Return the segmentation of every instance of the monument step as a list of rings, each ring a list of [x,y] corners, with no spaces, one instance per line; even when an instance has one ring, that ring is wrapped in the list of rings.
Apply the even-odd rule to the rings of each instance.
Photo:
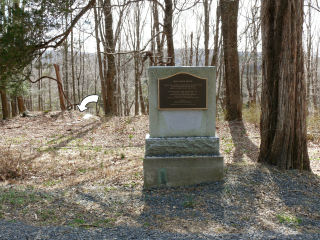
[[[146,137],[146,141],[145,156],[177,156],[200,155],[219,155],[219,137],[167,137],[151,138],[148,134]]]
[[[152,187],[169,186],[169,187],[176,186],[184,186],[197,184],[211,182],[223,179],[224,171],[224,163],[223,156],[219,155],[214,156],[192,156],[170,157],[145,157],[143,164],[144,172],[144,188],[148,189]]]

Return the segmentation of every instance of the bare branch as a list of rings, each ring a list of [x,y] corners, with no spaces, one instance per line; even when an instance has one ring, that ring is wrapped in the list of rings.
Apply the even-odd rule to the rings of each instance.
[[[62,44],[68,36],[76,24],[85,13],[95,5],[96,1],[97,0],[90,0],[90,1],[80,12],[73,20],[67,30],[61,34],[60,34],[45,42],[37,46],[37,49],[50,48],[48,47],[56,48]],[[51,45],[49,44],[59,39],[60,39],[58,42],[53,45]]]

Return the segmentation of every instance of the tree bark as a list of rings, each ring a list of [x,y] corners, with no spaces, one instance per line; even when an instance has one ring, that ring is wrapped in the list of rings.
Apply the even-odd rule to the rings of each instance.
[[[208,66],[209,64],[209,30],[209,5],[208,0],[204,0],[203,2],[204,8],[204,17],[205,15],[204,24],[204,38],[205,62],[205,66]]]
[[[6,88],[2,86],[0,86],[0,90],[2,106],[2,115],[3,119],[8,119],[10,116],[10,112],[7,96],[6,92]]]
[[[11,109],[12,117],[16,117],[18,115],[17,106],[17,100],[16,96],[11,96]]]
[[[107,112],[107,105],[106,90],[103,71],[102,60],[100,48],[100,40],[98,28],[99,23],[98,20],[97,8],[95,5],[94,10],[95,28],[95,33],[97,49],[97,55],[98,61],[99,75],[101,87],[101,96],[103,104],[103,108],[105,115]]]
[[[163,44],[161,43],[160,36],[159,31],[160,33],[159,22],[159,16],[157,2],[156,0],[153,0],[153,5],[152,9],[153,11],[154,25],[154,29],[156,37],[157,55],[158,56],[154,59],[155,65],[158,65],[163,62]]]
[[[189,66],[192,66],[193,64],[193,32],[191,32],[190,37],[190,51],[189,62]]]
[[[76,77],[75,74],[74,52],[74,40],[73,29],[71,32],[70,48],[71,52],[71,66],[72,82],[72,90],[73,100],[73,104],[77,103],[76,102],[76,98],[75,77]],[[74,105],[74,110],[76,110],[76,105]],[[72,20],[72,12],[71,14],[71,22]]]
[[[115,57],[112,53],[116,52],[115,51],[114,43],[113,28],[113,18],[112,13],[111,2],[110,0],[106,0],[105,3],[104,9],[105,21],[105,29],[106,49],[105,49],[107,56],[107,66],[108,66],[106,75],[107,97],[107,114],[116,114],[117,109],[115,95],[116,84],[115,81],[116,68],[115,61]]]
[[[262,108],[261,121],[261,141],[259,161],[275,165],[282,169],[298,169],[311,171],[307,149],[306,126],[306,90],[304,76],[303,52],[302,45],[303,17],[303,0],[284,0],[280,1],[274,0],[264,0],[262,3],[261,15],[262,21],[262,50],[263,54],[262,58],[263,64],[261,110]]]
[[[223,40],[224,54],[226,86],[226,113],[225,118],[227,121],[240,120],[242,119],[242,102],[240,90],[239,62],[238,56],[237,45],[237,24],[239,1],[237,0],[233,1],[225,0],[221,0],[220,4],[221,10],[222,28]]]
[[[173,15],[173,7],[172,0],[165,0],[165,12],[163,29],[166,36],[167,42],[167,59],[168,57],[167,64],[169,66],[174,66],[175,64],[175,57],[173,39],[173,29],[172,25]]]
[[[20,114],[22,114],[26,112],[26,109],[23,97],[22,96],[18,96],[17,98],[18,104],[18,109]]]
[[[65,111],[66,110],[65,101],[64,103],[63,89],[62,82],[60,76],[59,66],[56,64],[54,64],[54,66],[56,74],[58,89],[60,105],[61,111]]]
[[[318,109],[317,96],[319,96],[318,87],[318,64],[319,56],[318,58],[319,48],[319,42],[318,40],[316,53],[315,57],[314,68],[313,88],[312,89],[313,100],[314,110],[317,111]]]
[[[68,77],[69,73],[68,66],[69,66],[68,59],[68,38],[66,38],[63,45],[64,51],[63,59],[64,73],[64,77],[65,85],[64,83],[66,96],[69,100],[69,88]],[[68,26],[68,12],[66,12],[65,15],[65,30],[67,30]],[[66,10],[70,9],[69,8],[69,1],[65,1],[66,3]]]
[[[215,66],[217,65],[217,61],[218,55],[219,35],[220,27],[219,29],[220,17],[220,7],[218,4],[216,11],[216,25],[215,30],[214,43],[214,47],[213,54],[211,62],[211,66]]]

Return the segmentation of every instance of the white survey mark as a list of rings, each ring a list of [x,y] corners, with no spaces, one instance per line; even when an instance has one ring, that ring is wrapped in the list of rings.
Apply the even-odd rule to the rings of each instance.
[[[82,112],[86,110],[87,109],[86,105],[89,103],[94,102],[98,102],[98,100],[99,96],[97,95],[90,95],[86,97],[85,97],[80,104],[81,105],[77,105],[78,108],[80,112]]]

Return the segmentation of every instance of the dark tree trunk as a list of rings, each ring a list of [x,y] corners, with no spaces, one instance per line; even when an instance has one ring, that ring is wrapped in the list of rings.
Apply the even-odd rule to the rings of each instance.
[[[141,112],[144,116],[146,113],[146,109],[144,100],[143,96],[142,87],[141,81],[141,77],[139,77],[139,96],[140,104]]]
[[[190,51],[189,62],[189,66],[192,66],[193,64],[193,32],[191,32],[190,37]]]
[[[54,66],[56,74],[58,89],[59,98],[61,111],[65,111],[66,110],[65,101],[64,103],[63,87],[60,75],[59,66],[56,64],[54,64]]]
[[[107,66],[108,66],[106,75],[107,97],[107,104],[108,108],[107,110],[107,114],[117,114],[117,109],[115,95],[115,91],[116,87],[115,78],[116,72],[115,57],[112,53],[116,52],[115,51],[114,43],[113,30],[113,19],[111,6],[111,2],[110,0],[106,0],[104,8],[105,22],[106,47],[107,55]]]
[[[10,117],[10,113],[8,101],[5,87],[1,86],[0,85],[0,90],[2,106],[2,115],[3,119],[8,119]]]
[[[174,66],[175,64],[175,57],[173,39],[173,29],[172,25],[173,11],[173,7],[172,0],[165,0],[165,9],[164,24],[163,29],[167,39],[167,55],[168,59],[167,64],[169,66]]]
[[[23,97],[22,96],[18,96],[17,98],[18,104],[18,109],[20,114],[24,114],[26,111],[26,109]]]
[[[219,31],[220,15],[220,7],[218,4],[216,11],[216,25],[215,29],[214,44],[213,56],[212,57],[211,66],[216,66],[217,64],[218,53],[219,37]]]
[[[12,117],[16,117],[18,114],[17,104],[17,100],[16,96],[11,96],[11,109]]]
[[[306,127],[306,89],[305,85],[302,43],[303,19],[303,0],[284,0],[280,1],[274,0],[264,0],[262,3],[261,15],[262,19],[262,46],[263,58],[262,93],[261,106],[262,110],[261,121],[261,141],[259,161],[275,165],[282,169],[297,169],[310,171],[310,164],[307,150]]]
[[[73,104],[76,104],[76,98],[75,77],[76,77],[75,74],[75,68],[74,64],[75,66],[74,55],[74,44],[73,29],[71,32],[71,47],[70,45],[71,49],[71,66],[72,82],[72,90],[73,100]],[[76,105],[73,106],[74,110],[76,110]]]
[[[155,61],[155,65],[158,65],[163,62],[163,43],[161,43],[160,36],[159,31],[160,33],[159,22],[159,17],[158,8],[156,0],[154,0],[153,3],[153,10],[154,26],[153,26],[156,36],[156,37],[157,55]]]
[[[208,66],[209,64],[209,5],[208,0],[204,0],[203,2],[204,6],[204,17],[205,15],[204,24],[204,38],[205,62],[205,66]]]
[[[239,62],[237,47],[237,24],[239,1],[237,0],[233,1],[225,0],[221,0],[220,5],[221,10],[222,30],[223,39],[224,55],[225,68],[226,88],[226,114],[225,118],[229,121],[242,119],[242,102],[240,90]]]
[[[98,27],[99,24],[98,19],[97,7],[95,5],[94,9],[95,27],[95,33],[97,49],[97,54],[99,71],[99,75],[101,87],[101,96],[103,104],[103,108],[105,115],[107,111],[107,105],[106,90],[104,78],[103,70],[101,53],[100,48],[100,41]]]

